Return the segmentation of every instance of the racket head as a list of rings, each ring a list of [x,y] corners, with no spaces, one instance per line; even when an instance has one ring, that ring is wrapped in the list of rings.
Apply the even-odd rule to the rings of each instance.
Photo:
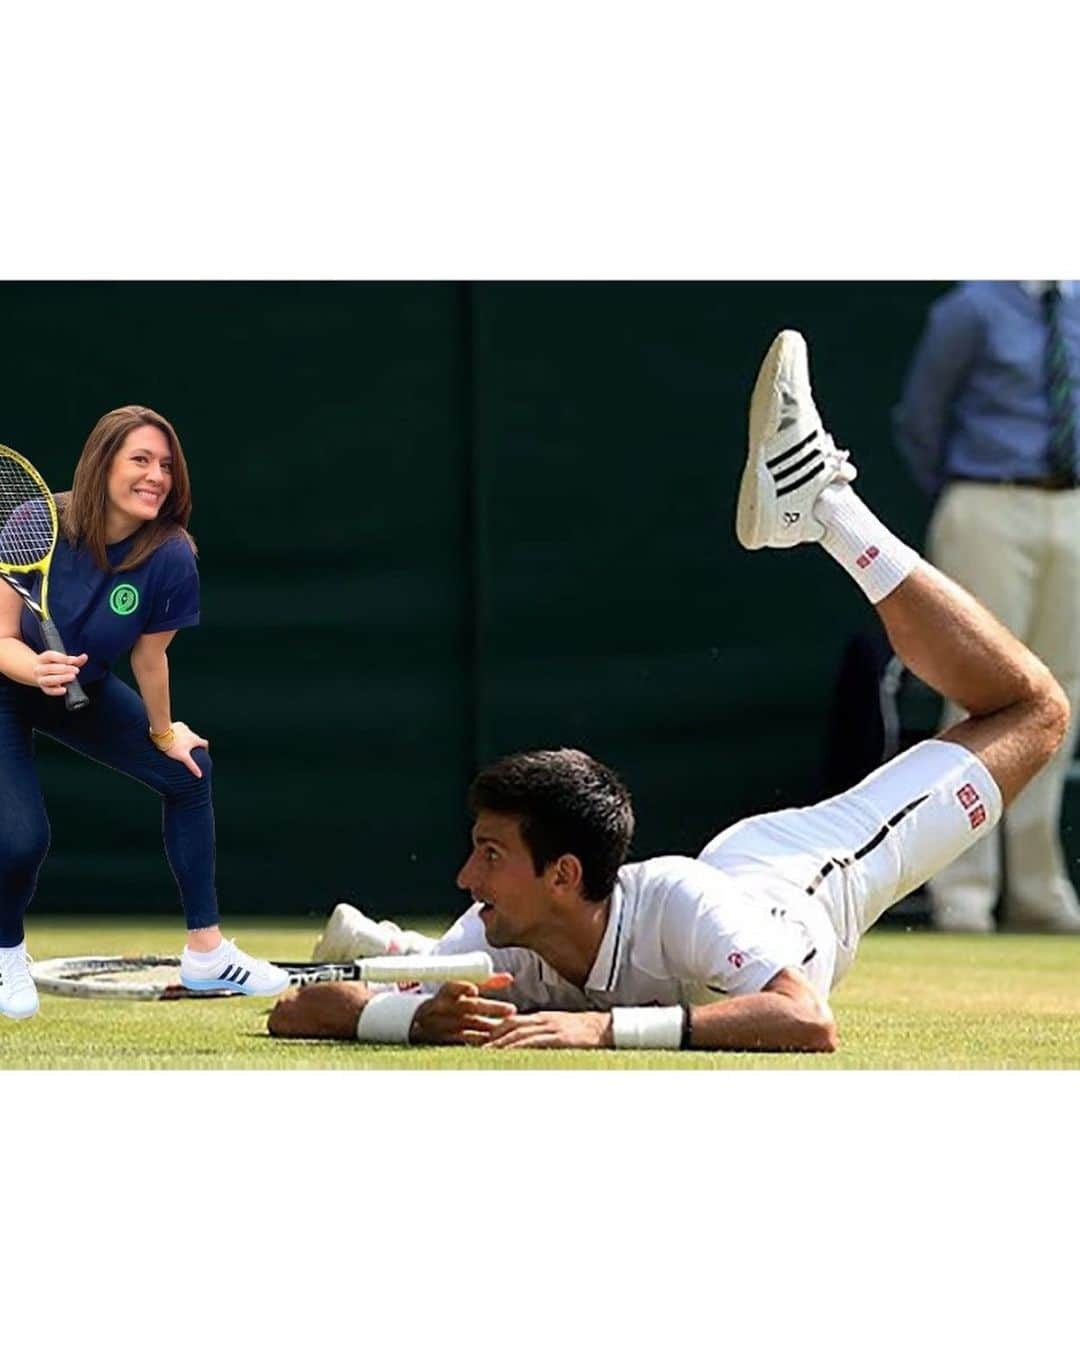
[[[55,501],[48,487],[34,466],[22,456],[8,447],[0,445],[0,567],[10,571],[24,571],[41,567],[53,552],[58,532],[58,520]]]
[[[42,577],[41,601],[34,608],[48,616],[46,593],[47,573],[58,535],[58,521],[55,500],[41,476],[31,463],[9,447],[0,445],[0,573],[39,571]],[[25,588],[16,587],[26,599]]]
[[[241,997],[238,990],[190,991],[180,983],[180,957],[169,955],[96,955],[59,957],[34,962],[31,969],[34,982],[40,991],[62,996],[133,1001],[170,1001],[193,998]],[[328,963],[282,961],[275,963],[289,973],[290,985],[301,985],[315,982],[357,980],[359,976],[356,962]]]
[[[180,984],[180,957],[171,955],[98,955],[58,957],[33,962],[32,977],[40,991],[70,997],[148,1001],[168,1001],[193,998],[242,997],[238,990],[191,991]],[[288,973],[290,985],[299,986],[321,982],[364,980],[391,983],[441,982],[450,979],[467,979],[479,984],[492,973],[492,963],[488,953],[465,953],[452,956],[403,956],[342,962],[278,961],[274,963]]]

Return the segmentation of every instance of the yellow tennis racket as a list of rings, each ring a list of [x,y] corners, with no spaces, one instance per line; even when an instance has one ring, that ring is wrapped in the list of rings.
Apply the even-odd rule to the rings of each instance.
[[[58,535],[58,523],[54,498],[38,472],[25,458],[0,444],[0,575],[18,594],[38,620],[45,649],[66,654],[66,649],[48,611],[48,574]],[[70,710],[82,709],[90,702],[76,677],[65,688],[65,705]],[[33,572],[40,574],[40,598],[36,600],[28,587]],[[24,580],[16,579],[16,574],[22,575]]]

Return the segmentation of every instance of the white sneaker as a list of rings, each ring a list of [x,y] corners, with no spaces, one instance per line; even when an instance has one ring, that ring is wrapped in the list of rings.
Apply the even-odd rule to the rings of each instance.
[[[12,1019],[19,1020],[29,1018],[37,1012],[39,1005],[38,994],[30,973],[31,962],[24,942],[13,948],[0,948],[0,1013]]]
[[[289,983],[288,973],[268,962],[251,957],[230,940],[223,939],[211,963],[197,960],[199,954],[193,953],[185,946],[181,955],[180,982],[186,988],[195,991],[227,990],[249,995],[273,995],[283,992]]]
[[[845,451],[837,449],[824,427],[812,399],[806,342],[800,333],[788,329],[777,336],[763,360],[752,394],[749,419],[749,453],[740,484],[735,530],[739,541],[745,549],[785,548],[822,539],[825,527],[813,515],[813,506],[822,490],[832,482],[851,482],[857,474]]]
[[[324,932],[313,948],[312,958],[317,961],[340,962],[389,954],[398,950],[386,925],[375,922],[349,903],[341,902],[333,909]]]

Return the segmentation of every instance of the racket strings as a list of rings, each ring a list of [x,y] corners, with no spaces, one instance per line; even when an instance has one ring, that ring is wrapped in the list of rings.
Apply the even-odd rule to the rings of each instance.
[[[53,511],[40,483],[19,464],[0,454],[0,565],[15,569],[36,567],[47,558],[54,543]]]

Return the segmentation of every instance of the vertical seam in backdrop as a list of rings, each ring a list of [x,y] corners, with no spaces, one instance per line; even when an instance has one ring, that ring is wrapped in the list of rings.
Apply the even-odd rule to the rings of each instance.
[[[483,670],[485,533],[481,478],[481,460],[478,442],[478,403],[476,341],[476,295],[474,281],[458,282],[460,304],[462,441],[463,523],[464,545],[467,563],[462,623],[467,666],[466,681],[465,738],[470,762],[466,766],[467,782],[471,780],[487,756],[484,716]]]

